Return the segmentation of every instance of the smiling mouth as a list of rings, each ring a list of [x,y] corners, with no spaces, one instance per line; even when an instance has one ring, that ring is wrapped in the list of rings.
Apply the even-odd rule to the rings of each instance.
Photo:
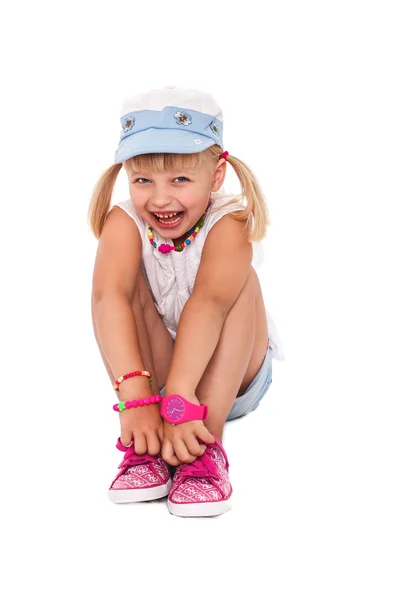
[[[171,226],[177,224],[182,220],[184,212],[182,211],[177,211],[179,212],[172,213],[168,213],[168,216],[166,215],[163,216],[159,215],[155,212],[152,213],[154,217],[161,226]]]

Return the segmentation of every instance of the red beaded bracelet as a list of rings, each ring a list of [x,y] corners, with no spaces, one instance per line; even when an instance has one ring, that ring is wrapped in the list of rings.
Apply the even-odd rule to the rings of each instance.
[[[162,401],[162,395],[157,395],[146,398],[141,399],[122,402],[122,401],[114,405],[113,406],[114,411],[121,412],[128,408],[135,408],[141,406],[154,404]]]
[[[119,389],[119,384],[123,381],[127,379],[135,376],[139,376],[143,375],[149,377],[149,382],[151,387],[152,381],[152,375],[150,372],[141,370],[136,370],[138,371],[131,372],[119,377],[115,382],[114,385],[114,389],[118,391]]]

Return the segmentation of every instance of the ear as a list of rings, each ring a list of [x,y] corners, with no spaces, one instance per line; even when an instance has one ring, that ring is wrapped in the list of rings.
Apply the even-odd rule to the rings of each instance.
[[[226,174],[226,168],[227,162],[223,157],[218,163],[214,173],[213,183],[212,184],[211,191],[218,191],[222,185],[224,181]]]

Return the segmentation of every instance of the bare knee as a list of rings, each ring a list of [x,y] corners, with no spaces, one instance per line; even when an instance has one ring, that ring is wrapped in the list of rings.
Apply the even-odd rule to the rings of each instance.
[[[132,307],[136,318],[146,330],[149,343],[151,350],[154,367],[160,388],[165,384],[172,360],[173,348],[173,340],[157,309],[155,301],[143,275],[139,270],[135,287],[135,291],[132,303]]]
[[[244,302],[247,304],[249,300],[249,297],[253,297],[255,299],[259,293],[261,289],[259,280],[255,270],[252,266],[248,275],[244,285],[238,297],[235,302],[231,308],[231,310],[238,305]]]
[[[256,296],[256,294],[260,288],[260,284],[258,276],[254,268],[255,267],[251,267],[248,277],[246,281],[246,285],[248,285],[254,293]]]
[[[134,294],[132,302],[133,308],[140,306],[143,311],[148,304],[150,299],[152,301],[151,295],[143,275],[139,269],[137,276]]]

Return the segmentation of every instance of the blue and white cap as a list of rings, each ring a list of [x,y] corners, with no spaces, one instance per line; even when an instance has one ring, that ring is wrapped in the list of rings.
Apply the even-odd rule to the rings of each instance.
[[[115,153],[114,162],[116,164],[140,154],[153,153],[191,153],[200,152],[214,144],[219,144],[223,151],[223,117],[221,109],[211,95],[194,89],[185,89],[174,86],[167,86],[161,89],[154,89],[127,98],[123,101],[120,120],[122,127],[119,145]]]

